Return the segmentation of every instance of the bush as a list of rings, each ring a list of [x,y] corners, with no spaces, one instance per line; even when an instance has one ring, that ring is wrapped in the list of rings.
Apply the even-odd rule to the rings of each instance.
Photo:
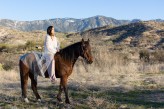
[[[25,45],[25,48],[28,49],[33,50],[34,49],[36,44],[34,43],[36,42],[31,41],[27,41]]]
[[[8,70],[9,70],[13,69],[15,64],[13,63],[15,62],[10,61],[6,61],[2,66],[3,69],[7,71]]]
[[[139,52],[139,56],[140,60],[143,60],[145,62],[149,62],[150,60],[150,54],[148,50],[142,50]]]
[[[3,66],[0,62],[0,70],[3,70]]]
[[[8,52],[9,48],[10,47],[6,44],[0,44],[0,52]]]

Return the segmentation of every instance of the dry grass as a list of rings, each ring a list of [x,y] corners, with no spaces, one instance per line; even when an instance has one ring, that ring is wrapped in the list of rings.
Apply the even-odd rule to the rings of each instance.
[[[131,91],[142,89],[149,89],[153,90],[158,89],[162,89],[164,85],[162,81],[164,77],[162,74],[164,64],[153,64],[145,63],[139,62],[141,61],[136,62],[128,58],[124,52],[109,52],[107,48],[102,48],[96,47],[98,48],[93,48],[94,63],[90,65],[86,64],[83,59],[79,58],[74,68],[73,73],[70,77],[69,82],[69,90],[70,98],[73,103],[70,107],[65,105],[63,108],[94,108],[98,107],[99,108],[107,108],[136,107],[138,108],[135,99],[136,95],[144,94],[146,92],[134,92],[134,96],[135,97],[131,98]],[[5,106],[9,107],[13,105],[17,107],[24,108],[37,108],[41,106],[34,102],[30,105],[23,103],[20,98],[21,96],[19,72],[19,71],[16,67],[17,70],[10,70],[6,71],[1,69],[0,73],[1,77],[0,84],[1,89],[0,92],[2,97],[0,99],[4,102],[3,97],[7,97],[11,99],[11,102],[9,99],[5,100]],[[48,79],[38,77],[38,89],[41,95],[45,100],[46,103],[43,103],[45,108],[51,108],[55,106],[57,109],[56,99],[52,98],[52,94],[54,96],[57,94],[59,81],[57,83],[53,88]],[[30,88],[30,81],[29,84],[29,89],[28,87],[29,98],[36,100],[35,99],[33,93]],[[133,105],[127,104],[130,102],[122,102],[120,105],[121,99],[129,99],[133,101]],[[127,92],[127,97],[122,96],[122,98],[118,98],[119,94],[122,94],[122,92]],[[157,99],[152,97],[146,100],[151,101]],[[53,103],[47,104],[50,99]],[[139,95],[137,99],[141,99]],[[164,99],[160,98],[160,102]],[[144,96],[147,97],[147,95]]]
[[[152,64],[140,62],[141,61],[135,62],[133,61],[124,57],[127,56],[120,52],[113,53],[115,52],[109,52],[107,49],[99,48],[94,50],[94,62],[92,65],[88,65],[84,62],[80,60],[77,63],[74,69],[74,72],[72,76],[71,77],[73,80],[86,85],[93,85],[106,87],[110,87],[121,86],[129,89],[133,89],[136,85],[140,85],[142,81],[142,75],[146,75],[147,73],[152,74],[157,74],[162,72],[164,64]]]
[[[149,101],[154,101],[158,98],[153,96],[154,95],[158,95],[150,91],[146,96],[147,91],[145,89],[149,90],[153,90],[158,93],[158,89],[160,94],[164,86],[163,80],[164,78],[163,74],[164,70],[164,63],[147,63],[140,61],[138,55],[134,55],[132,58],[129,54],[129,48],[123,48],[123,50],[116,50],[110,51],[110,49],[113,45],[108,46],[101,44],[101,41],[97,41],[94,38],[91,43],[92,43],[92,51],[94,59],[93,64],[89,65],[81,58],[78,59],[73,70],[73,74],[70,76],[68,86],[69,84],[69,92],[70,98],[73,103],[71,106],[60,106],[56,101],[55,97],[58,91],[59,79],[55,86],[51,85],[48,79],[38,77],[38,89],[40,94],[45,101],[45,103],[41,104],[37,104],[34,97],[33,93],[30,88],[30,81],[28,91],[29,95],[29,98],[31,98],[32,103],[29,105],[22,102],[20,96],[21,98],[20,80],[19,76],[18,61],[20,54],[10,53],[1,53],[0,62],[0,73],[1,77],[0,82],[0,91],[1,95],[0,100],[0,107],[6,107],[10,108],[13,106],[20,108],[61,108],[73,108],[77,109],[82,108],[113,108],[130,107],[134,108],[161,107],[160,101],[164,101],[162,97],[154,103]],[[64,39],[60,38],[64,46],[68,45],[77,41],[81,40],[81,38],[71,39],[72,38]],[[12,62],[15,64],[15,68],[7,71],[4,70],[2,66],[6,62]],[[142,95],[145,96],[147,101],[143,101]],[[149,94],[154,97],[148,98]],[[136,104],[139,102],[141,104]]]
[[[14,70],[4,71],[6,70],[1,70],[0,72],[0,76],[1,74],[3,76],[0,81],[0,83],[5,83],[17,81],[19,80],[19,77],[18,72],[17,72]]]

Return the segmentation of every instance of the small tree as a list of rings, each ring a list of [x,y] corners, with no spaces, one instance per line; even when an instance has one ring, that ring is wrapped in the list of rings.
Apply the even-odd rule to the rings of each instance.
[[[27,41],[25,45],[25,48],[28,49],[32,50],[33,48],[34,46],[35,48],[35,42],[31,41]]]
[[[139,56],[140,60],[143,60],[145,62],[149,62],[150,60],[150,54],[148,50],[142,50],[139,52]]]

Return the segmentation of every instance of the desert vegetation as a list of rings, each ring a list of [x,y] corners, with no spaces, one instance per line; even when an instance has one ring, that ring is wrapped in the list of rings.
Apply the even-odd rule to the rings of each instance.
[[[43,47],[44,31],[42,32],[39,31],[40,37],[42,37],[37,39],[37,41],[31,40],[27,36],[37,36],[39,32],[29,32],[25,33],[24,38],[28,38],[24,43],[20,43],[16,45],[4,42],[0,44],[0,73],[1,77],[0,82],[0,107],[5,108],[43,108],[47,109],[60,108],[88,109],[93,109],[97,108],[106,109],[121,109],[134,108],[138,109],[153,108],[164,108],[164,82],[163,84],[164,75],[164,52],[160,43],[160,48],[150,49],[153,47],[148,48],[144,46],[131,46],[132,42],[128,44],[123,42],[123,43],[116,44],[113,40],[116,40],[112,34],[111,37],[105,36],[99,37],[89,36],[89,34],[82,36],[79,35],[75,36],[71,36],[70,33],[68,38],[66,33],[56,33],[61,43],[61,48],[74,43],[81,40],[82,37],[86,40],[90,37],[92,49],[92,54],[94,58],[93,64],[89,65],[80,57],[76,63],[73,70],[73,74],[70,76],[68,84],[69,86],[69,94],[71,102],[71,105],[63,104],[57,102],[56,96],[58,92],[59,79],[55,85],[52,85],[49,80],[42,77],[38,77],[38,91],[43,99],[42,103],[37,102],[30,87],[30,80],[29,83],[28,94],[30,102],[29,104],[24,103],[21,98],[21,94],[19,72],[18,64],[19,56],[25,53],[33,51],[43,51],[44,48],[38,50],[37,46]],[[151,33],[147,32],[148,33],[144,32],[143,36],[147,37]],[[120,37],[118,34],[114,36]],[[13,35],[14,34],[18,34],[16,31]],[[22,36],[21,38],[18,40],[22,40]],[[62,97],[64,98],[64,93]]]

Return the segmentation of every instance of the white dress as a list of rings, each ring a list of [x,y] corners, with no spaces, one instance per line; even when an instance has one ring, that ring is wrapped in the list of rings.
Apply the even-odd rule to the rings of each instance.
[[[55,36],[54,35],[53,40],[50,35],[46,35],[45,41],[44,44],[44,56],[46,60],[46,65],[48,68],[48,73],[51,80],[52,78],[52,80],[56,78],[55,75],[55,63],[54,56],[57,51],[59,51],[60,47],[60,46],[59,42]]]
[[[47,53],[54,54],[60,49],[60,45],[56,37],[53,37],[53,40],[52,40],[50,35],[47,35],[45,39],[44,46],[44,52]]]

